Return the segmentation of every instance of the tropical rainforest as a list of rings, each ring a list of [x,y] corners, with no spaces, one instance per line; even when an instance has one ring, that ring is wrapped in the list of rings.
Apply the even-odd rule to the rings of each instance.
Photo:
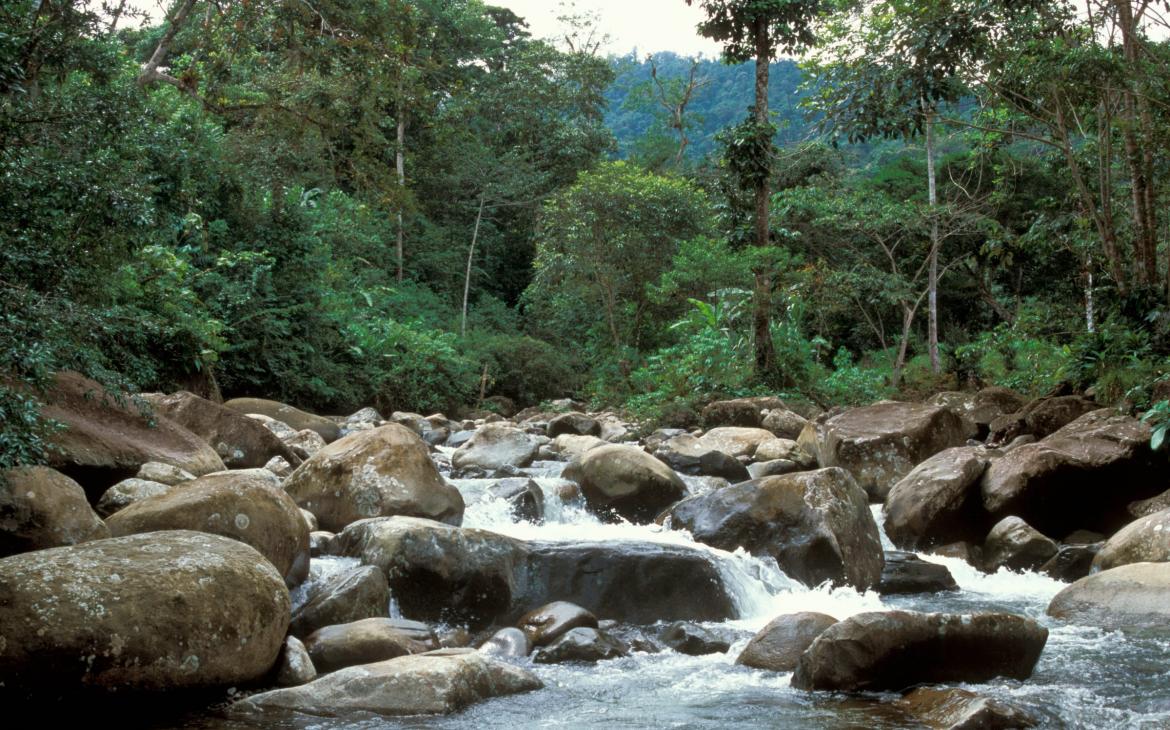
[[[1165,423],[1170,325],[1170,219],[1165,215],[1170,144],[1170,52],[1164,3],[1145,0],[931,0],[695,1],[706,13],[698,31],[722,44],[724,59],[690,59],[671,54],[606,56],[588,16],[567,13],[560,38],[536,39],[516,13],[478,0],[175,0],[156,22],[113,0],[13,0],[0,10],[0,467],[40,461],[54,424],[40,416],[38,395],[53,373],[68,368],[129,391],[188,389],[205,396],[262,395],[319,411],[500,409],[570,396],[685,426],[711,398],[769,393],[829,406],[993,384],[1032,394],[1084,390]]]

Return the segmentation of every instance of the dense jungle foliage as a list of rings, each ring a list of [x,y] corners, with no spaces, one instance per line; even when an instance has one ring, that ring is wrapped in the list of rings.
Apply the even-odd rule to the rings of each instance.
[[[0,466],[39,460],[50,424],[38,417],[38,390],[57,369],[75,369],[122,388],[268,396],[323,412],[349,412],[367,403],[388,410],[457,411],[499,395],[521,406],[570,395],[683,424],[706,398],[768,392],[835,405],[995,383],[1033,394],[1076,388],[1167,420],[1164,389],[1170,345],[1167,169],[1170,144],[1170,49],[1160,3],[1090,0],[1088,10],[1059,0],[884,0],[873,2],[703,0],[705,33],[725,44],[730,66],[673,56],[606,58],[587,42],[589,18],[567,16],[562,39],[537,40],[513,12],[474,0],[173,1],[163,23],[145,26],[125,2],[17,0],[0,4],[0,421]],[[753,28],[765,28],[771,115],[742,122],[754,97]],[[764,246],[755,234],[753,192],[767,206]]]

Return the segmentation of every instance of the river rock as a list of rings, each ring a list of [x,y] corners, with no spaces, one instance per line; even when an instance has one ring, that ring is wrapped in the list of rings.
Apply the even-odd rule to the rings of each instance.
[[[767,412],[761,423],[761,427],[768,430],[778,437],[783,439],[796,440],[808,422],[806,418],[785,408],[777,408]]]
[[[994,613],[970,615],[931,614],[904,611],[860,613],[828,628],[814,641],[802,656],[792,679],[792,686],[801,689],[844,691],[898,690],[924,683],[966,682],[985,682],[998,676],[1023,680],[1029,678],[1047,641],[1048,630],[1031,619],[1021,616]]]
[[[300,460],[310,458],[327,446],[328,442],[318,433],[311,429],[302,429],[289,436],[284,442]]]
[[[620,658],[628,655],[628,648],[620,642],[606,633],[593,628],[579,627],[570,630],[549,645],[539,649],[533,657],[534,662],[548,664],[570,662],[592,662]]]
[[[348,623],[323,627],[310,634],[304,641],[305,648],[318,672],[326,674],[346,667],[377,662],[410,654],[420,654],[426,652],[428,647],[400,630],[394,618],[374,617]]]
[[[539,524],[544,521],[545,507],[543,489],[533,480],[526,477],[500,479],[489,487],[486,492],[495,498],[503,500],[510,505],[512,515],[514,519]]]
[[[310,429],[319,434],[328,444],[342,437],[339,425],[327,418],[306,412],[276,401],[256,398],[237,398],[225,402],[223,406],[244,414],[260,414],[286,424],[295,430]]]
[[[293,636],[304,637],[323,627],[348,623],[368,618],[384,618],[389,616],[390,589],[385,575],[379,568],[372,566],[360,566],[331,576],[309,585],[305,602],[294,610],[289,630]]]
[[[562,434],[555,437],[553,447],[561,457],[570,460],[579,458],[585,453],[591,449],[606,445],[607,442],[595,436],[585,435]]]
[[[1131,518],[1135,519],[1139,519],[1166,509],[1170,509],[1170,489],[1159,495],[1145,500],[1141,500],[1133,502],[1127,507],[1127,511]]]
[[[163,495],[175,488],[164,484],[137,478],[131,478],[119,482],[104,492],[95,505],[96,512],[103,517],[108,517],[130,505],[150,498]]]
[[[358,424],[368,424],[376,427],[381,425],[385,419],[381,415],[375,408],[369,407],[365,407],[347,417],[344,423],[348,428]]]
[[[629,624],[649,624],[659,621],[720,621],[737,616],[733,601],[722,581],[719,570],[705,551],[697,548],[648,542],[621,541],[617,542],[575,542],[529,543],[524,598],[517,603],[526,606],[539,605],[554,600],[570,601],[601,619],[610,619]]]
[[[370,713],[387,716],[432,715],[454,713],[483,700],[540,689],[544,684],[529,671],[471,650],[444,649],[423,654],[400,657],[377,663],[350,667],[322,677],[306,685],[253,695],[233,706],[232,713],[263,715],[273,710],[282,709],[319,717],[340,717],[356,713]]]
[[[556,601],[525,614],[517,624],[534,646],[543,646],[553,642],[569,630],[580,627],[597,628],[598,620],[593,614],[577,605],[564,601]]]
[[[603,517],[617,516],[633,522],[650,523],[662,511],[686,495],[685,483],[667,465],[636,447],[621,445],[606,445],[588,451],[578,460],[570,463],[562,473],[563,478],[579,483],[588,508]]]
[[[754,461],[763,462],[782,459],[796,463],[805,468],[816,468],[816,460],[805,452],[794,439],[773,438],[759,444],[753,455]]]
[[[696,437],[689,434],[681,434],[660,445],[654,452],[655,456],[670,467],[674,471],[691,476],[710,476],[723,478],[733,482],[743,481],[751,477],[742,463],[731,455],[712,449]]]
[[[65,426],[50,436],[49,464],[78,481],[94,500],[115,482],[134,476],[147,462],[159,462],[175,466],[195,475],[200,475],[224,469],[223,462],[213,448],[193,433],[164,417],[151,418],[144,414],[148,407],[135,405],[131,396],[109,394],[99,383],[72,372],[57,373],[45,395],[42,416]]]
[[[91,507],[81,486],[68,477],[48,467],[26,466],[7,470],[0,474],[0,557],[29,551],[77,544],[110,536],[109,530]]]
[[[551,439],[564,434],[600,437],[602,429],[601,423],[590,417],[578,412],[571,412],[558,415],[548,421],[547,434]]]
[[[1057,594],[1050,603],[1047,610],[1048,615],[1074,623],[1098,626],[1111,629],[1170,626],[1170,562],[1133,563],[1095,573],[1077,581]]]
[[[526,633],[519,628],[509,627],[498,631],[477,649],[482,653],[497,656],[515,658],[526,658],[532,649],[531,643]]]
[[[1057,555],[1058,547],[1054,541],[1033,528],[1020,518],[1012,516],[1004,519],[995,525],[989,533],[983,547],[984,569],[988,572],[995,572],[1003,567],[1016,571],[1027,571],[1036,570]]]
[[[490,471],[506,466],[522,468],[528,466],[535,457],[539,444],[531,435],[507,423],[496,423],[483,426],[465,443],[456,450],[452,457],[452,466],[463,469],[477,467]]]
[[[782,459],[754,463],[747,466],[749,478],[757,480],[772,476],[780,476],[804,470],[804,468],[794,462]]]
[[[1106,570],[1128,564],[1144,562],[1170,562],[1170,508],[1142,518],[1130,524],[1114,535],[1107,541],[1093,560],[1092,567],[1093,571]]]
[[[884,501],[891,488],[917,465],[943,450],[965,444],[976,433],[974,424],[948,408],[927,404],[895,402],[883,402],[874,405],[846,410],[835,414],[825,414],[810,422],[797,440],[807,452],[815,456],[822,467],[836,466],[848,470],[874,501]]]
[[[752,638],[736,660],[736,664],[778,672],[789,672],[795,670],[801,656],[816,638],[831,626],[837,623],[836,619],[826,614],[811,612],[780,615],[774,619]]]
[[[309,568],[309,531],[294,502],[282,491],[251,475],[230,473],[205,476],[163,494],[134,503],[117,512],[106,520],[112,535],[120,536],[169,530],[192,530],[216,534],[238,540],[252,546],[273,564],[289,585],[299,584],[307,577]]]
[[[326,531],[315,531],[310,533],[310,551],[311,557],[318,557],[332,555],[332,542],[336,534]]]
[[[181,391],[170,395],[146,397],[156,412],[172,420],[194,433],[216,449],[226,466],[233,469],[263,467],[270,459],[279,456],[298,466],[301,460],[289,447],[261,424],[237,411],[185,391]]]
[[[1099,409],[1099,405],[1084,396],[1070,395],[1064,396],[1039,398],[1030,402],[1020,411],[994,419],[989,425],[990,431],[987,441],[989,445],[1000,446],[1010,443],[1020,436],[1027,435],[1042,439],[1056,432],[1084,415]]]
[[[1045,534],[1065,535],[1079,528],[1112,533],[1130,521],[1126,508],[1133,501],[1150,497],[1165,489],[1167,471],[1164,457],[1156,457],[1149,448],[1150,428],[1138,420],[1103,409],[1082,416],[1042,441],[1013,449],[990,464],[981,481],[982,498],[985,509],[997,517],[1018,516]]]
[[[851,585],[862,591],[877,584],[881,577],[883,558],[878,530],[868,506],[866,495],[846,471],[836,467],[746,482],[682,501],[669,512],[671,524],[690,531],[696,540],[730,552],[741,547],[754,554],[772,556],[788,575],[811,587],[826,581]]]
[[[703,408],[701,416],[704,427],[710,428],[723,426],[757,428],[761,426],[766,412],[785,408],[784,402],[776,397],[748,397],[712,402]]]
[[[887,551],[881,580],[876,589],[880,595],[916,594],[958,590],[958,585],[948,569],[942,565],[922,560],[912,553],[896,551]]]
[[[675,622],[664,629],[659,635],[660,640],[667,646],[679,653],[694,656],[699,656],[718,653],[723,653],[729,650],[730,642],[725,639],[702,627],[691,623],[679,621]]]
[[[369,431],[357,432],[331,444],[306,461],[285,481],[285,488],[298,504],[316,514],[323,529],[337,533],[351,523],[364,518],[399,515],[423,517],[457,525],[462,521],[464,502],[458,490],[446,483],[431,460],[428,447],[410,430],[400,425],[392,424]]]
[[[1023,396],[1009,389],[1000,387],[988,387],[974,393],[958,392],[945,392],[936,394],[928,402],[934,405],[947,407],[972,421],[979,431],[975,438],[986,439],[990,432],[991,424],[1004,416],[1016,413],[1025,407],[1027,401]]]
[[[761,444],[772,441],[776,438],[771,432],[761,428],[731,427],[720,427],[709,430],[698,439],[700,447],[705,451],[718,451],[733,457],[753,457]]]
[[[141,466],[134,477],[138,479],[157,483],[169,486],[175,486],[196,479],[195,475],[175,466],[158,462],[147,462]]]
[[[522,588],[520,571],[527,556],[525,545],[517,540],[483,530],[462,529],[420,518],[394,517],[365,520],[350,525],[335,539],[335,549],[342,555],[360,558],[364,564],[376,566],[386,575],[391,592],[405,615],[428,621],[466,622],[481,628],[511,611]]]
[[[1056,580],[1072,583],[1090,574],[1093,562],[1103,543],[1097,543],[1090,545],[1073,544],[1060,546],[1057,554],[1039,568],[1041,572]]]
[[[253,547],[218,535],[185,531],[169,531],[94,541],[75,546],[43,550],[0,559],[0,672],[9,690],[49,692],[56,696],[85,688],[123,692],[225,687],[260,679],[274,666],[284,640],[289,618],[289,595],[281,575]]]
[[[918,687],[893,703],[917,722],[933,730],[1014,730],[1036,727],[1038,723],[1030,714],[1018,707],[995,698],[985,697],[960,688]]]
[[[287,424],[259,413],[248,413],[244,415],[252,420],[257,421],[285,443],[297,436],[298,431]]]
[[[288,636],[285,641],[277,667],[276,684],[281,687],[290,687],[303,685],[316,679],[317,673],[310,656],[303,643],[297,638],[293,636]]]
[[[944,450],[922,462],[892,487],[883,507],[884,525],[887,535],[896,546],[908,550],[921,550],[959,541],[981,541],[990,527],[989,519],[983,509],[979,483],[990,459],[984,448],[963,446]]]

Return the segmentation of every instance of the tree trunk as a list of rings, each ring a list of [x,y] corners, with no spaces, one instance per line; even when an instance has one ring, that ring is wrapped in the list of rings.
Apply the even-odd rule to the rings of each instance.
[[[405,191],[405,174],[404,157],[405,135],[405,103],[403,89],[403,80],[400,75],[397,88],[398,101],[397,106],[396,163],[397,182],[401,193]],[[404,229],[403,216],[401,211],[402,203],[400,198],[397,219],[396,253],[397,271],[396,275],[397,281],[402,282],[404,278]]]
[[[938,217],[938,204],[933,132],[934,122],[934,111],[926,111],[925,138],[929,200],[929,211],[931,219],[931,239],[930,243],[928,281],[929,351],[932,372],[936,374],[941,373],[941,365],[939,353],[938,323],[938,289],[939,269],[938,262],[941,246],[940,229]]]
[[[1125,122],[1122,126],[1122,134],[1131,180],[1131,190],[1134,216],[1134,259],[1137,264],[1138,281],[1144,286],[1153,286],[1157,281],[1156,203],[1153,188],[1154,173],[1151,146],[1152,121],[1147,101],[1139,89],[1133,88],[1140,85],[1138,19],[1134,13],[1131,0],[1116,0],[1117,18],[1122,37],[1122,50],[1131,76],[1122,93]]]
[[[773,273],[762,265],[754,272],[755,278],[753,296],[753,328],[757,374],[769,378],[774,368],[775,357],[771,334],[771,318]],[[766,19],[762,15],[756,19],[754,28],[756,49],[755,98],[754,118],[758,125],[769,124],[768,93],[771,52]],[[766,247],[770,244],[769,206],[770,169],[771,164],[769,159],[766,163],[769,173],[757,180],[755,192],[755,246]]]
[[[461,336],[466,336],[466,329],[471,275],[473,259],[484,208],[485,198],[481,195],[470,248],[468,256],[465,278],[465,284],[463,296],[461,324]]]
[[[899,347],[893,367],[891,377],[891,387],[898,387],[905,364],[908,348],[908,344],[917,307],[914,307],[903,304],[903,324]]]

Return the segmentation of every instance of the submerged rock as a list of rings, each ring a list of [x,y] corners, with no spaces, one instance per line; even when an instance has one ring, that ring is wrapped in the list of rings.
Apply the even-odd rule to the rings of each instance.
[[[317,515],[322,529],[335,532],[360,519],[400,515],[432,519],[456,525],[462,521],[464,502],[458,490],[446,483],[431,460],[428,448],[417,435],[401,425],[392,424],[369,431],[356,432],[324,448],[299,467],[285,482],[285,488],[298,504]]]
[[[915,554],[897,551],[887,551],[881,580],[876,589],[882,595],[931,593],[945,591],[956,591],[959,587],[950,572],[945,566],[920,559]]]
[[[238,541],[217,535],[186,531],[168,531],[88,542],[77,546],[38,551],[0,560],[0,676],[10,691],[67,694],[85,689],[125,692],[225,687],[260,679],[273,667],[283,644],[289,620],[290,597],[280,573],[254,549]]]
[[[593,628],[579,627],[568,631],[549,645],[538,650],[532,660],[537,663],[593,662],[624,657],[628,655],[628,648],[619,641],[602,631]]]
[[[834,617],[811,611],[778,616],[752,638],[736,660],[736,664],[778,672],[787,672],[795,670],[801,656],[818,636],[838,621]]]
[[[537,690],[544,685],[531,672],[471,650],[446,649],[418,655],[401,657],[377,663],[351,667],[328,675],[306,685],[254,695],[232,706],[233,713],[255,714],[281,709],[323,717],[337,717],[357,713],[370,713],[391,716],[449,714],[490,698]]]
[[[670,511],[671,525],[691,531],[696,540],[730,552],[741,547],[754,554],[772,556],[788,575],[812,587],[826,581],[867,589],[880,581],[883,559],[879,534],[864,493],[848,473],[841,469],[831,468],[749,481],[681,502]]]
[[[580,606],[564,601],[556,601],[525,614],[517,624],[533,645],[542,646],[551,643],[570,630],[578,627],[597,628],[598,622],[594,615]]]
[[[694,656],[726,652],[730,647],[730,642],[705,628],[697,625],[685,622],[675,622],[662,631],[659,635],[660,640],[667,646],[679,653]]]
[[[832,626],[822,633],[802,656],[792,680],[792,686],[801,689],[856,691],[898,690],[924,683],[949,682],[984,682],[997,677],[1025,679],[1031,675],[1047,640],[1048,630],[1027,617],[1005,614],[954,615],[891,611],[858,614]]]
[[[1023,709],[997,699],[983,696],[963,689],[951,688],[919,687],[895,702],[899,708],[928,728],[942,730],[1014,730],[1036,727],[1039,722]]]

